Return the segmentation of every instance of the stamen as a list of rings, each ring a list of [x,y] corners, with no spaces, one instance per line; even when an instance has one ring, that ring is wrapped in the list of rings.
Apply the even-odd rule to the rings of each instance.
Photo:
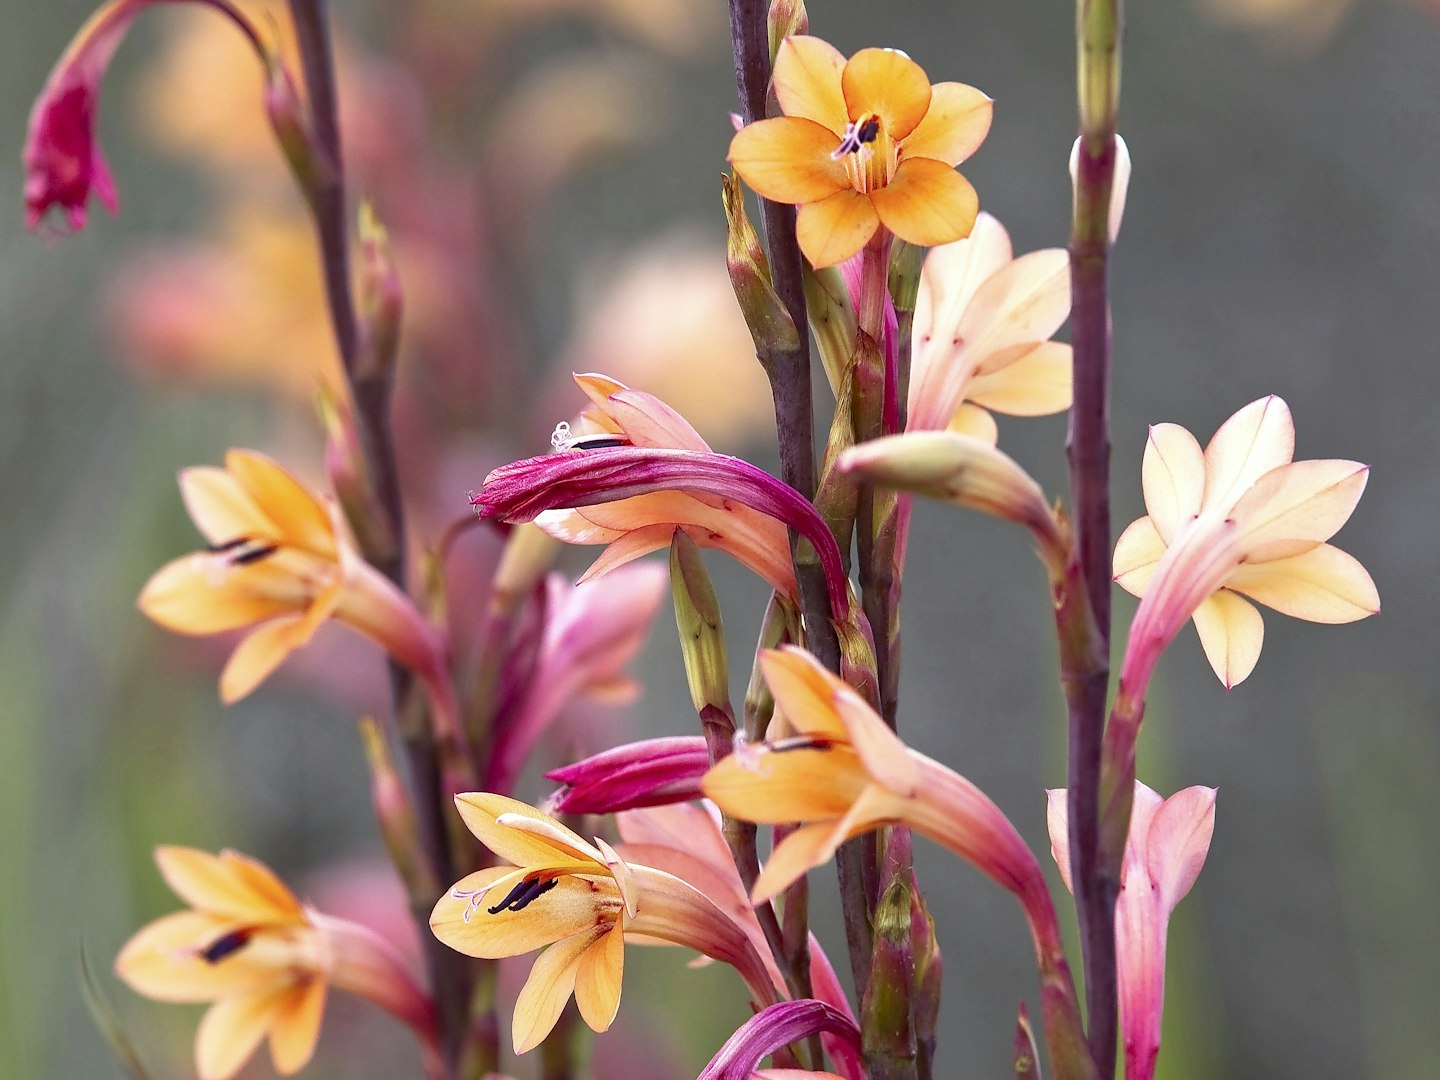
[[[631,445],[631,440],[623,434],[607,432],[588,434],[572,434],[571,426],[562,420],[556,427],[551,436],[551,444],[554,449],[562,452],[617,447]]]
[[[518,912],[558,884],[559,878],[543,880],[537,878],[517,884],[498,905],[486,909],[490,914],[494,915],[506,910]]]
[[[279,546],[275,544],[260,544],[248,550],[243,550],[232,556],[229,561],[235,566],[244,566],[258,562],[274,554],[279,550]]]
[[[206,545],[207,551],[216,554],[229,555],[227,562],[233,566],[244,566],[260,561],[276,553],[280,549],[278,544],[249,537],[241,536],[223,542]]]
[[[880,126],[879,118],[874,114],[870,114],[848,124],[840,145],[831,154],[832,158],[837,160],[849,154],[858,153],[864,145],[875,141],[879,134]]]
[[[255,932],[253,928],[238,928],[221,936],[199,951],[198,955],[209,964],[214,965],[243,948],[247,944]]]
[[[827,751],[834,746],[834,740],[824,736],[802,735],[797,735],[765,744],[770,753],[782,753],[800,750],[814,750]]]

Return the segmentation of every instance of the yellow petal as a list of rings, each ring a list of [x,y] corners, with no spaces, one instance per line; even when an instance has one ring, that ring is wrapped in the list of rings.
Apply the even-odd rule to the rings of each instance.
[[[613,394],[609,400],[609,412],[634,445],[709,452],[711,448],[688,421],[678,412],[655,396],[637,390],[623,389]]]
[[[580,957],[575,982],[576,1003],[583,1019],[593,1031],[604,1032],[608,1030],[618,1010],[622,987],[624,952],[624,933],[621,924],[617,922],[614,928],[589,947]]]
[[[159,918],[139,930],[125,945],[114,963],[117,976],[135,991],[156,1000],[179,1002],[201,1002],[273,988],[279,983],[289,983],[291,976],[269,964],[256,963],[243,947],[217,964],[204,959],[200,952],[227,934],[246,925],[236,920],[192,911],[181,911]]]
[[[599,853],[580,836],[528,804],[501,795],[485,792],[471,792],[457,795],[455,800],[458,811],[470,831],[498,856],[518,866],[553,863],[558,857],[581,860],[588,859],[596,864],[596,872],[601,872]],[[544,837],[498,824],[500,816],[511,814],[543,821],[558,830],[553,836]]]
[[[806,651],[796,648],[765,651],[760,657],[760,664],[767,683],[778,705],[796,730],[813,735],[820,735],[840,741],[848,739],[848,732],[837,714],[834,703],[836,695],[847,685],[822,666]]]
[[[1114,581],[1133,595],[1143,597],[1166,550],[1166,545],[1149,517],[1142,517],[1128,526],[1118,539],[1113,561]]]
[[[950,338],[979,287],[1013,258],[1013,250],[1008,233],[1002,224],[988,212],[980,212],[968,238],[935,247],[927,256],[923,264],[914,319],[916,353],[932,338]]]
[[[757,879],[752,892],[753,903],[759,904],[780,894],[812,868],[823,864],[828,856],[820,854],[827,848],[834,829],[835,821],[804,825],[790,833],[775,847]]]
[[[621,894],[627,914],[630,918],[634,917],[638,908],[639,892],[628,865],[612,846],[601,837],[597,837],[595,842],[597,848],[603,856],[604,865],[610,870],[617,887]]]
[[[910,135],[924,118],[930,106],[932,91],[928,77],[918,64],[897,50],[880,48],[866,48],[853,55],[842,70],[841,85],[849,120],[853,122],[869,114],[878,114],[890,139],[900,141]]]
[[[1206,469],[1204,453],[1193,435],[1181,426],[1167,423],[1150,426],[1142,463],[1142,485],[1145,502],[1151,521],[1162,540],[1168,545],[1182,526],[1192,520],[1200,511],[1206,483]]]
[[[850,187],[850,181],[843,163],[831,156],[840,141],[834,133],[822,125],[808,119],[782,117],[749,123],[734,135],[729,150],[729,161],[748,185],[763,197],[786,203],[811,203]]]
[[[286,986],[276,990],[226,999],[216,1003],[203,1017],[198,1028],[195,1048],[197,1069],[201,1080],[226,1080],[240,1070],[264,1037],[288,999],[290,987]]]
[[[897,236],[913,244],[931,246],[961,239],[969,234],[978,214],[978,195],[967,179],[942,162],[926,158],[913,158],[902,161],[888,185],[870,191],[870,198],[881,221]]]
[[[220,697],[225,704],[232,704],[248,695],[276,669],[293,651],[307,643],[314,631],[314,626],[303,614],[277,618],[256,628],[241,641],[226,663],[220,678]]]
[[[1008,415],[1027,417],[1049,415],[1069,408],[1072,401],[1073,379],[1073,353],[1068,343],[1044,342],[1025,350],[1009,363],[973,379],[967,391],[967,399],[975,404]]]
[[[786,116],[809,119],[833,131],[837,138],[843,134],[848,122],[847,107],[841,87],[841,74],[845,66],[845,56],[826,42],[813,36],[793,35],[785,38],[776,54],[773,73],[773,84],[779,105]]]
[[[630,563],[650,553],[668,547],[673,537],[676,526],[668,521],[631,530],[609,544],[597,559],[578,579],[579,583],[585,583]]]
[[[1252,672],[1258,659],[1263,641],[1263,622],[1257,609],[1245,599],[1227,590],[1221,590],[1202,602],[1196,610],[1193,619],[1207,658],[1216,674],[1228,690],[1241,682]]]
[[[873,235],[880,221],[870,198],[852,190],[846,189],[800,206],[797,217],[797,239],[803,253],[816,269],[833,266],[856,254]]]
[[[276,1072],[283,1076],[289,1076],[301,1070],[313,1056],[323,1019],[327,988],[324,980],[318,977],[307,980],[292,988],[281,1006],[269,1034],[271,1055]]]
[[[1300,554],[1331,537],[1350,517],[1368,481],[1368,467],[1357,462],[1342,460],[1307,460],[1277,468],[1261,477],[1235,506],[1232,515],[1240,529],[1239,541],[1247,561],[1254,562]]]
[[[536,961],[525,984],[516,1000],[512,1025],[512,1037],[516,1054],[523,1054],[538,1045],[550,1033],[569,999],[575,984],[579,959],[601,934],[583,933],[552,945]]]
[[[429,921],[435,936],[449,947],[471,956],[492,959],[521,955],[593,928],[600,919],[610,925],[600,906],[608,902],[614,911],[619,909],[619,894],[608,877],[603,883],[572,876],[558,877],[554,886],[541,893],[518,911],[508,908],[492,913],[525,875],[509,867],[494,867],[466,876],[437,901]],[[469,894],[480,894],[473,904]]]
[[[708,771],[701,784],[705,795],[726,812],[748,821],[770,824],[840,817],[870,780],[853,750],[834,744],[827,749],[793,748],[774,751],[755,749],[727,757]]]
[[[961,403],[950,420],[947,430],[953,433],[968,436],[994,447],[998,442],[998,427],[993,416],[985,409],[967,401]]]
[[[193,522],[208,542],[218,544],[242,537],[261,537],[279,541],[281,529],[255,502],[251,495],[230,472],[217,467],[201,466],[183,469],[178,477],[182,499]]]
[[[1378,613],[1380,606],[1378,592],[1368,572],[1354,557],[1328,544],[1322,544],[1300,555],[1254,564],[1243,564],[1226,579],[1226,586],[1286,615],[1321,623],[1347,623]]]
[[[993,117],[993,100],[975,87],[956,82],[942,82],[933,86],[929,108],[920,124],[905,138],[901,151],[902,158],[915,157],[932,158],[954,167],[973,154],[988,135]]]
[[[1017,346],[1032,346],[1050,338],[1063,324],[1071,311],[1069,254],[1061,249],[1044,249],[1014,259],[989,277],[977,290],[959,323],[958,334],[974,353],[976,373],[983,374],[997,370],[1024,354],[1011,351]]]
[[[156,864],[168,886],[191,907],[208,914],[231,918],[243,924],[283,923],[303,920],[303,908],[290,891],[268,867],[240,853],[226,850],[217,856],[198,849],[176,846],[160,846],[155,851]]]
[[[269,584],[282,585],[275,573],[261,563],[239,567],[228,566],[223,557],[206,553],[194,553],[169,562],[147,582],[137,602],[141,611],[160,625],[175,632],[196,635],[216,633],[264,621],[295,610],[297,605],[282,588],[268,589]]]
[[[249,450],[230,450],[226,456],[226,468],[259,507],[281,530],[280,536],[287,544],[305,549],[323,557],[336,557],[335,537],[329,515],[319,500],[288,472],[264,455]]]
[[[835,707],[846,728],[849,739],[869,776],[888,791],[905,798],[914,797],[919,780],[919,770],[909,750],[899,737],[852,688],[835,694]]]
[[[1230,417],[1215,433],[1205,451],[1207,481],[1203,505],[1206,509],[1215,508],[1227,511],[1264,473],[1292,461],[1294,449],[1294,426],[1288,405],[1280,398],[1272,395],[1249,404]]]

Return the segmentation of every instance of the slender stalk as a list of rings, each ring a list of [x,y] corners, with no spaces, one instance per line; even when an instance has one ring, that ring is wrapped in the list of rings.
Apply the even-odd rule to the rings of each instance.
[[[1109,394],[1111,335],[1108,295],[1109,209],[1115,164],[1123,0],[1077,0],[1077,75],[1080,139],[1071,242],[1074,397],[1067,448],[1069,460],[1079,570],[1097,633],[1100,660],[1109,655],[1110,621]],[[1070,700],[1068,789],[1071,865],[1080,924],[1089,1017],[1089,1041],[1100,1076],[1114,1076],[1117,1033],[1114,910],[1119,877],[1099,863],[1099,821],[1100,754],[1104,725],[1108,664],[1066,683]]]
[[[357,530],[363,536],[382,535],[389,540],[384,550],[365,550],[367,560],[403,589],[406,575],[404,522],[390,417],[392,374],[390,367],[362,363],[362,333],[351,282],[350,237],[332,47],[326,0],[289,0],[315,139],[328,167],[318,172],[308,193],[318,236],[327,303],[338,349],[354,401],[361,456],[386,518],[387,531]],[[419,813],[421,838],[435,878],[442,883],[455,879],[446,825],[442,778],[428,721],[415,710],[412,679],[401,667],[390,665],[391,683]],[[428,931],[426,905],[413,898],[447,1058],[453,1062],[466,1021],[468,971],[463,957],[442,945]]]
[[[809,326],[804,295],[801,256],[795,234],[795,207],[760,199],[761,219],[769,250],[772,285],[788,311],[798,332],[797,347],[782,354],[773,353],[760,357],[772,388],[782,480],[813,501],[816,489]],[[766,118],[771,64],[766,0],[730,0],[729,9],[736,81],[746,123]],[[792,529],[791,546],[795,560],[808,647],[830,670],[839,671],[839,646],[830,619],[842,613],[831,612],[820,568],[806,556]]]

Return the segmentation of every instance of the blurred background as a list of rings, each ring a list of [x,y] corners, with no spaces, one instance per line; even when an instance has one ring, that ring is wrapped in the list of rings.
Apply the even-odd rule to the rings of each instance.
[[[1435,613],[1440,595],[1440,373],[1433,324],[1440,265],[1440,11],[1415,0],[1185,0],[1132,7],[1121,120],[1136,166],[1114,268],[1116,532],[1140,513],[1139,464],[1147,423],[1174,420],[1204,438],[1239,405],[1274,391],[1293,407],[1300,457],[1353,457],[1374,466],[1367,496],[1338,542],[1371,569],[1385,604],[1381,617],[1334,629],[1266,615],[1269,637],[1255,675],[1227,694],[1188,630],[1164,660],[1148,713],[1140,775],[1163,793],[1198,783],[1220,788],[1215,840],[1201,880],[1173,921],[1162,1077],[1431,1077],[1440,1056],[1440,684]],[[211,15],[166,7],[141,17],[108,79],[100,126],[123,206],[68,239],[24,232],[19,157],[29,105],[92,0],[12,0],[0,46],[0,605],[0,1076],[29,1078],[118,1076],[79,998],[83,952],[159,1076],[187,1076],[196,1011],[140,1000],[109,977],[111,958],[137,925],[176,906],[149,859],[157,842],[236,847],[262,858],[323,907],[384,910],[389,903],[353,719],[383,699],[374,653],[336,629],[240,706],[222,708],[214,691],[223,645],[168,636],[136,612],[133,598],[155,568],[196,545],[173,482],[177,469],[255,445],[313,480],[322,477],[312,395],[335,370],[304,219],[258,116],[250,59]],[[736,100],[719,0],[338,3],[350,167],[395,234],[408,301],[401,453],[422,537],[456,518],[490,466],[544,448],[551,427],[580,403],[563,372],[598,368],[671,400],[720,448],[774,467],[767,399],[726,294],[718,186]],[[1063,720],[1042,574],[1017,532],[959,510],[920,505],[905,603],[901,729],[914,744],[979,782],[1046,853],[1043,788],[1063,783]],[[1065,244],[1070,200],[1065,164],[1074,132],[1072,13],[1054,2],[815,2],[811,28],[847,53],[873,43],[906,49],[934,78],[970,81],[997,99],[994,131],[965,171],[1022,251]],[[919,872],[939,924],[946,974],[940,1075],[1003,1076],[1018,1000],[1037,1006],[1027,938],[1013,902],[968,868],[921,844]],[[690,973],[674,955],[634,961],[617,1030],[597,1043],[597,1076],[692,1076],[744,1014],[738,987],[719,969]],[[414,1062],[399,1028],[336,999],[310,1077],[407,1076]],[[667,603],[639,665],[646,696],[597,736],[691,732],[693,724]],[[1001,443],[1054,493],[1063,492],[1063,419],[1001,421]],[[765,598],[762,586],[712,558],[739,673]],[[826,938],[843,968],[832,912]],[[1117,627],[1134,610],[1117,596]]]

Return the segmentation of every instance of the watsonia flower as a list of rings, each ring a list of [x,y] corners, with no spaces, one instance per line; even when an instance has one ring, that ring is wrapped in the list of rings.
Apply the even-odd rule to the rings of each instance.
[[[1228,688],[1252,672],[1263,642],[1263,622],[1251,599],[1294,617],[1325,623],[1348,623],[1379,612],[1379,597],[1369,575],[1356,559],[1325,542],[1347,521],[1367,484],[1368,466],[1348,460],[1293,461],[1295,429],[1287,403],[1273,395],[1248,404],[1224,423],[1203,451],[1191,432],[1173,423],[1151,426],[1142,464],[1142,481],[1148,515],[1131,524],[1118,539],[1114,561],[1115,581],[1142,599],[1132,624],[1121,676],[1127,694],[1141,698],[1157,659],[1187,620],[1193,618],[1209,663]]]
[[[1170,914],[1194,884],[1206,859],[1213,834],[1216,789],[1198,786],[1187,788],[1166,799],[1136,780],[1129,830],[1125,846],[1115,918],[1119,1011],[1124,1050],[1126,1080],[1151,1080],[1159,1053],[1164,990],[1166,938]],[[1067,887],[1072,889],[1066,790],[1048,790],[1047,822],[1054,858]]]
[[[299,1072],[311,1058],[319,1035],[328,987],[350,991],[371,1000],[413,1028],[427,1053],[427,1068],[438,1064],[433,1008],[407,964],[387,941],[359,924],[321,914],[302,905],[268,867],[231,850],[216,855],[185,847],[160,847],[154,854],[164,880],[192,909],[164,916],[136,932],[116,959],[117,976],[141,994],[168,1002],[214,1002],[200,1024],[194,1049],[200,1080],[224,1080],[238,1072],[267,1036],[274,1065],[283,1076]]]
[[[305,645],[324,622],[332,618],[351,626],[387,649],[395,659],[435,683],[444,667],[444,642],[404,595],[354,550],[331,500],[318,498],[275,462],[253,450],[229,450],[224,468],[196,467],[181,471],[180,487],[188,512],[207,542],[207,549],[174,560],[152,576],[139,597],[139,609],[162,626],[184,634],[201,635],[254,626],[232,654],[220,678],[222,700],[232,703],[250,693],[292,652]]]
[[[742,977],[758,1007],[779,999],[769,971],[744,931],[693,886],[665,872],[625,861],[603,839],[590,843],[538,809],[498,795],[476,792],[458,796],[455,802],[468,828],[506,864],[477,871],[460,880],[435,906],[430,925],[440,941],[468,955],[492,959],[520,955],[543,948],[515,1004],[512,1031],[515,1052],[524,1053],[547,1037],[572,994],[584,1021],[595,1031],[607,1031],[619,1008],[626,936],[640,942],[661,941],[681,945],[733,966]]]
[[[802,251],[816,268],[837,264],[859,251],[882,226],[908,242],[929,246],[957,240],[969,234],[979,206],[973,186],[954,168],[978,148],[989,131],[994,102],[974,87],[950,81],[932,85],[924,71],[902,51],[867,47],[848,60],[831,45],[815,37],[797,35],[785,38],[775,58],[773,85],[784,116],[747,124],[733,137],[728,158],[747,184],[765,198],[798,205],[797,236]]]

